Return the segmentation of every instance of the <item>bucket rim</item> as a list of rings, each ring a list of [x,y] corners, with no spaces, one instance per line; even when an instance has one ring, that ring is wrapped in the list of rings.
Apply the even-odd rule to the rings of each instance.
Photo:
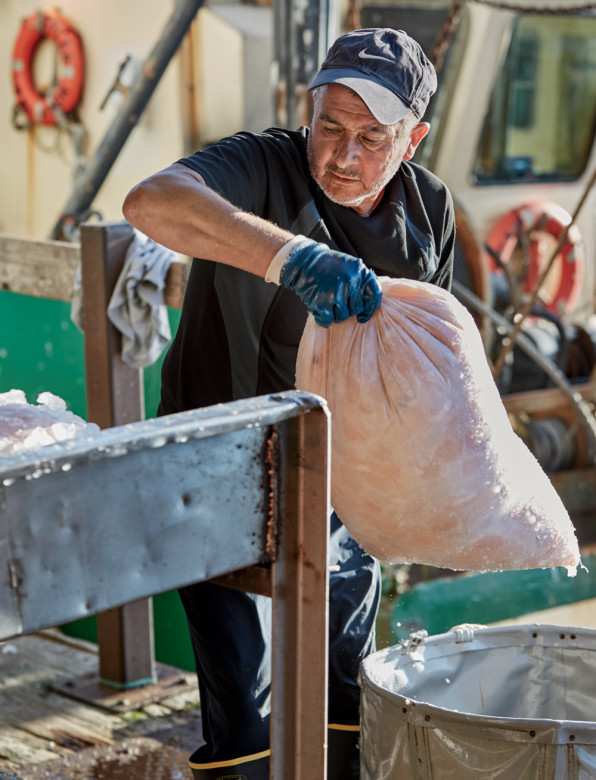
[[[402,719],[417,727],[436,729],[457,726],[458,732],[487,739],[554,744],[573,744],[596,745],[596,722],[559,719],[497,716],[451,709],[387,689],[371,674],[373,666],[383,660],[394,663],[396,669],[415,663],[465,652],[483,651],[526,644],[596,651],[596,629],[546,624],[514,624],[494,627],[463,624],[447,632],[429,637],[420,635],[426,632],[417,632],[408,639],[370,655],[361,663],[360,676],[363,704],[369,691],[399,707]],[[366,720],[366,706],[363,706],[363,728]]]

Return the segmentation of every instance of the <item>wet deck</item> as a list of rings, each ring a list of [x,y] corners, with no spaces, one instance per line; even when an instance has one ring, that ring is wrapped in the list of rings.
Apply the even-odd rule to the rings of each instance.
[[[0,643],[0,771],[19,780],[86,780],[104,778],[111,780],[190,780],[192,776],[187,766],[187,757],[200,743],[201,730],[199,700],[195,676],[186,672],[182,673],[182,691],[176,690],[160,700],[127,712],[119,712],[75,700],[57,691],[52,687],[66,681],[96,675],[98,666],[96,645],[66,637],[57,631],[50,630]]]

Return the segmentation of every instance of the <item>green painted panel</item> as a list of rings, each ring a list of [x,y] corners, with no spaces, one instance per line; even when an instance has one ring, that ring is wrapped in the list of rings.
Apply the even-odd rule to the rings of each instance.
[[[70,303],[26,296],[0,291],[0,393],[13,389],[22,389],[30,402],[34,404],[40,392],[50,392],[64,399],[69,410],[85,419],[86,412],[83,343],[83,336],[70,319]],[[159,397],[162,356],[160,360],[144,371],[144,383],[146,416],[150,418],[156,414]],[[180,315],[179,311],[169,310],[172,333],[176,330]]]
[[[580,569],[575,577],[569,577],[564,568],[542,569],[465,574],[453,577],[442,577],[419,583],[396,598],[390,608],[389,643],[393,644],[409,635],[413,630],[426,629],[430,635],[442,633],[461,623],[476,623],[485,624],[511,619],[533,612],[596,597],[596,556],[583,556],[584,563],[588,570]]]
[[[34,403],[41,392],[50,392],[63,398],[71,411],[84,418],[86,414],[83,350],[83,336],[70,319],[70,304],[4,292],[0,292],[0,393],[13,389],[20,389],[24,391],[29,402]]]
[[[70,303],[61,302],[0,291],[0,392],[16,389],[24,390],[29,403],[35,403],[40,392],[50,392],[62,398],[73,413],[86,418],[83,336],[70,319]],[[177,593],[168,593],[155,597],[154,604],[156,660],[185,669],[194,670],[191,647],[183,611]],[[143,371],[146,412],[148,418],[156,416],[159,399],[162,356],[158,362]],[[96,618],[87,618],[62,627],[69,635],[96,642]],[[172,333],[176,330],[180,316],[179,311],[169,310]]]
[[[191,642],[183,607],[177,592],[172,591],[154,597],[153,602],[155,633],[155,656],[157,661],[190,671],[195,671],[194,658]]]

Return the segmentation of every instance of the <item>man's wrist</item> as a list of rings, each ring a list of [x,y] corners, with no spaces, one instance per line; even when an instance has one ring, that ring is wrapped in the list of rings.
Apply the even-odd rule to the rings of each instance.
[[[287,262],[292,252],[306,242],[312,241],[303,235],[296,235],[282,246],[274,256],[268,268],[264,278],[266,282],[270,282],[280,285],[280,277],[282,269]]]

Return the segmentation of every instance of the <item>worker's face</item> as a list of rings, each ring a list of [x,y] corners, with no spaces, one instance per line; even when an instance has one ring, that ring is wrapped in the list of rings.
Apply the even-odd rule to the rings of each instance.
[[[360,97],[350,89],[341,85],[329,84],[315,103],[308,148],[308,156],[311,174],[329,199],[341,205],[349,207],[363,216],[369,215],[381,198],[385,187],[394,175],[404,159],[409,160],[413,155],[417,146],[429,130],[428,123],[419,123],[404,132],[404,122],[393,125],[382,125],[376,120]]]

